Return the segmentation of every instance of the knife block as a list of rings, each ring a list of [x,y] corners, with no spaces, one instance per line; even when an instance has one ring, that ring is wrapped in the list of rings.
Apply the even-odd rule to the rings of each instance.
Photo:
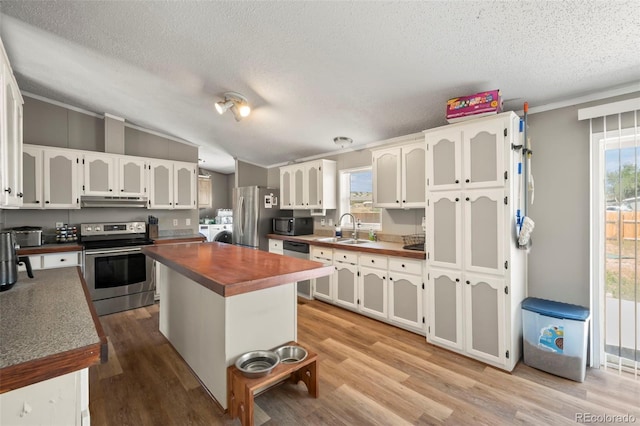
[[[158,224],[148,224],[147,231],[148,237],[149,239],[153,239],[158,238]]]

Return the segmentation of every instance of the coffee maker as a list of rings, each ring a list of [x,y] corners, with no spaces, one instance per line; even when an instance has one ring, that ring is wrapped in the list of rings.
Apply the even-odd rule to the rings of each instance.
[[[24,263],[26,267],[28,276],[33,279],[33,275],[30,262],[28,257],[18,257],[17,252],[18,247],[15,241],[15,235],[13,231],[0,231],[0,291],[5,291],[11,288],[18,280],[18,265]]]

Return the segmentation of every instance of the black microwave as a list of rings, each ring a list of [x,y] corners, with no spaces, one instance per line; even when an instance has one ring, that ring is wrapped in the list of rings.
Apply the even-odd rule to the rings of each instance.
[[[308,235],[313,234],[313,217],[281,217],[279,218],[273,218],[273,233],[276,234],[293,236],[300,235]]]

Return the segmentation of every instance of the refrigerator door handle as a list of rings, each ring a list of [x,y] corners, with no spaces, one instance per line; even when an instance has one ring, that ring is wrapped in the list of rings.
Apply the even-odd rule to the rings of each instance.
[[[245,226],[244,221],[244,197],[240,195],[239,202],[239,221],[240,227],[239,225],[240,236],[244,236],[244,230]]]

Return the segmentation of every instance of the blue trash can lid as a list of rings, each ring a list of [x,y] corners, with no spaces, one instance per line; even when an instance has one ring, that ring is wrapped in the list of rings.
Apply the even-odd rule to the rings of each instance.
[[[584,321],[588,319],[590,314],[589,309],[581,306],[531,297],[528,297],[522,303],[522,309],[548,316],[561,319],[566,319]]]

